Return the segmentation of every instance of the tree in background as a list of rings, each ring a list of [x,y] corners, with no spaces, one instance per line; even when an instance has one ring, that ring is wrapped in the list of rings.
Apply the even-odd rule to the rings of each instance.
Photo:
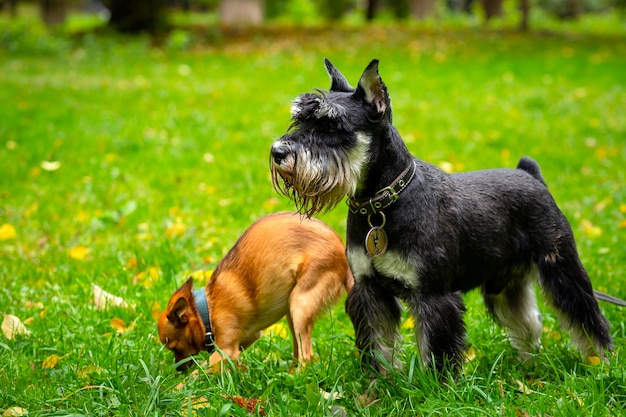
[[[69,5],[70,1],[66,0],[40,0],[40,14],[43,21],[48,27],[55,26],[61,24],[65,21],[70,4]]]
[[[104,0],[103,4],[109,9],[110,13],[109,26],[120,32],[127,33],[136,33],[141,32],[156,33],[165,30],[167,26],[166,12],[167,0]]]
[[[264,20],[264,0],[221,0],[219,7],[220,23],[227,26],[238,25],[248,25],[257,26],[262,24]]]

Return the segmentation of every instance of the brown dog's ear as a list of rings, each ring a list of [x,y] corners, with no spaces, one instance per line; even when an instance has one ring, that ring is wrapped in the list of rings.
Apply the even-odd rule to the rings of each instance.
[[[189,277],[187,281],[177,290],[177,292],[181,292],[186,295],[188,295],[192,293],[193,289],[193,277]]]
[[[187,299],[183,296],[180,296],[176,301],[173,306],[171,310],[167,315],[168,320],[176,327],[180,327],[185,326],[188,320],[186,312],[187,312],[189,304]]]

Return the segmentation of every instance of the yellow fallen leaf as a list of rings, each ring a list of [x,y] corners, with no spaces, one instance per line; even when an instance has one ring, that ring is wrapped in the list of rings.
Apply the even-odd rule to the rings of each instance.
[[[441,170],[447,173],[451,173],[454,171],[454,167],[452,163],[447,161],[443,161],[438,164],[438,165]]]
[[[192,407],[195,411],[196,410],[209,407],[210,403],[206,397],[202,396],[199,397],[197,397],[192,400]]]
[[[94,301],[94,305],[97,310],[103,311],[110,307],[114,307],[131,308],[131,306],[122,298],[109,293],[105,291],[96,284],[92,284],[93,289]]]
[[[29,335],[30,331],[26,328],[18,317],[14,315],[10,314],[4,314],[2,325],[2,332],[9,340],[13,340],[17,335]]]
[[[165,233],[167,237],[179,237],[184,235],[186,230],[186,226],[180,222],[176,222],[170,226],[166,229]]]
[[[567,396],[568,398],[572,398],[578,402],[579,406],[584,406],[584,401],[576,394],[578,393],[573,392],[568,388],[566,388]]]
[[[37,211],[39,207],[39,203],[36,202],[32,204],[24,211],[23,216],[27,218],[31,217]]]
[[[160,277],[161,273],[160,267],[151,266],[145,271],[138,272],[133,278],[133,284],[136,285],[140,283],[146,288],[152,288],[158,281]]]
[[[27,308],[31,308],[42,309],[44,308],[44,306],[42,302],[35,302],[27,300],[27,301],[24,302],[24,306]]]
[[[42,161],[40,165],[41,168],[46,171],[52,172],[58,170],[61,166],[61,162],[59,161]]]
[[[128,326],[126,326],[124,321],[118,318],[114,318],[110,320],[110,325],[116,330],[117,334],[122,334],[127,332],[131,330],[134,326],[134,322],[133,322]]]
[[[151,314],[154,320],[157,321],[160,316],[162,309],[160,303],[156,301],[153,301],[151,305]]]
[[[547,336],[548,338],[556,341],[560,341],[562,339],[562,335],[560,331],[553,330],[549,332]]]
[[[199,281],[203,283],[205,283],[209,282],[212,276],[213,272],[213,270],[200,270],[190,273],[190,276]]]
[[[52,369],[56,367],[56,366],[60,361],[63,357],[56,354],[52,354],[45,358],[42,364],[42,369]]]
[[[89,214],[83,211],[79,211],[75,216],[75,220],[80,223],[85,223],[90,220],[91,216],[90,218]]]
[[[130,258],[125,265],[125,269],[131,270],[136,268],[138,264],[137,259],[135,258]]]
[[[596,203],[594,207],[594,211],[599,212],[603,211],[606,207],[613,203],[613,199],[611,197],[607,197]]]
[[[80,379],[86,379],[93,375],[98,375],[102,373],[103,369],[97,365],[93,364],[92,365],[88,365],[80,369],[76,372],[77,377]]]
[[[281,338],[286,338],[288,334],[287,326],[282,322],[277,322],[268,328],[267,331],[268,333],[272,334]]]
[[[275,197],[272,197],[270,198],[264,202],[262,206],[264,210],[268,211],[272,211],[279,203],[280,205],[280,201],[279,199]]]
[[[587,363],[591,365],[597,366],[597,365],[601,364],[602,360],[597,356],[590,356],[588,357],[587,358]]]
[[[465,357],[467,361],[473,361],[475,358],[476,360],[476,351],[474,347],[475,346],[470,346],[468,350],[465,353]]]
[[[590,220],[584,219],[581,221],[581,225],[586,236],[590,238],[595,238],[601,236],[603,232],[601,228],[593,225]]]
[[[414,329],[415,325],[414,320],[412,316],[411,316],[407,318],[407,319],[401,326],[402,329],[409,330]]]
[[[13,406],[5,410],[2,414],[3,417],[19,417],[28,415],[28,410],[17,406]]]
[[[80,260],[85,259],[89,252],[89,248],[79,245],[69,249],[69,255],[74,259]]]
[[[3,224],[0,228],[0,240],[7,240],[12,239],[16,237],[16,229],[10,224]]]

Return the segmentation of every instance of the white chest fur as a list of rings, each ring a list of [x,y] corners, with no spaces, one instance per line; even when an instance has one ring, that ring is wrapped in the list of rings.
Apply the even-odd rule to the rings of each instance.
[[[363,247],[353,248],[349,247],[347,251],[348,258],[352,272],[357,282],[369,276],[373,276],[376,272],[388,278],[394,279],[400,282],[405,286],[409,288],[417,288],[419,281],[419,268],[420,264],[419,260],[409,260],[394,251],[388,251],[381,256],[375,257],[369,256]]]

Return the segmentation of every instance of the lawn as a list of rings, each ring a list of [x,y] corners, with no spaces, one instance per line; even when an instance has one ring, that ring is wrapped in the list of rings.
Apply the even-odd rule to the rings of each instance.
[[[544,319],[543,349],[531,362],[519,363],[503,332],[489,320],[476,291],[466,295],[470,347],[462,376],[444,384],[417,366],[410,325],[406,325],[405,368],[377,384],[379,401],[363,407],[357,400],[370,383],[353,346],[353,330],[341,303],[318,321],[314,334],[315,362],[303,369],[291,369],[291,341],[282,321],[242,356],[241,368],[213,375],[200,366],[187,373],[175,372],[172,355],[159,344],[155,319],[174,290],[191,274],[200,286],[241,233],[260,215],[293,207],[273,191],[268,170],[269,147],[289,126],[289,103],[298,93],[329,86],[322,59],[328,56],[354,84],[371,58],[380,58],[380,70],[392,96],[395,122],[412,153],[449,171],[515,166],[520,156],[529,154],[541,164],[548,186],[572,224],[582,259],[596,288],[626,299],[626,34],[560,30],[527,33],[485,28],[443,28],[381,25],[299,31],[292,28],[224,38],[210,45],[201,39],[153,46],[147,39],[89,35],[64,40],[38,33],[3,33],[0,70],[0,312],[20,319],[28,333],[9,338],[0,334],[0,412],[45,415],[185,416],[244,415],[247,399],[254,415],[323,415],[335,412],[356,415],[618,416],[626,410],[626,310],[605,303],[600,305],[611,323],[616,347],[607,365],[578,355],[550,309],[542,304]],[[125,300],[129,306],[101,310],[93,297],[94,285]],[[345,237],[345,208],[339,207],[322,218]],[[181,32],[177,36],[194,40],[194,33]]]

